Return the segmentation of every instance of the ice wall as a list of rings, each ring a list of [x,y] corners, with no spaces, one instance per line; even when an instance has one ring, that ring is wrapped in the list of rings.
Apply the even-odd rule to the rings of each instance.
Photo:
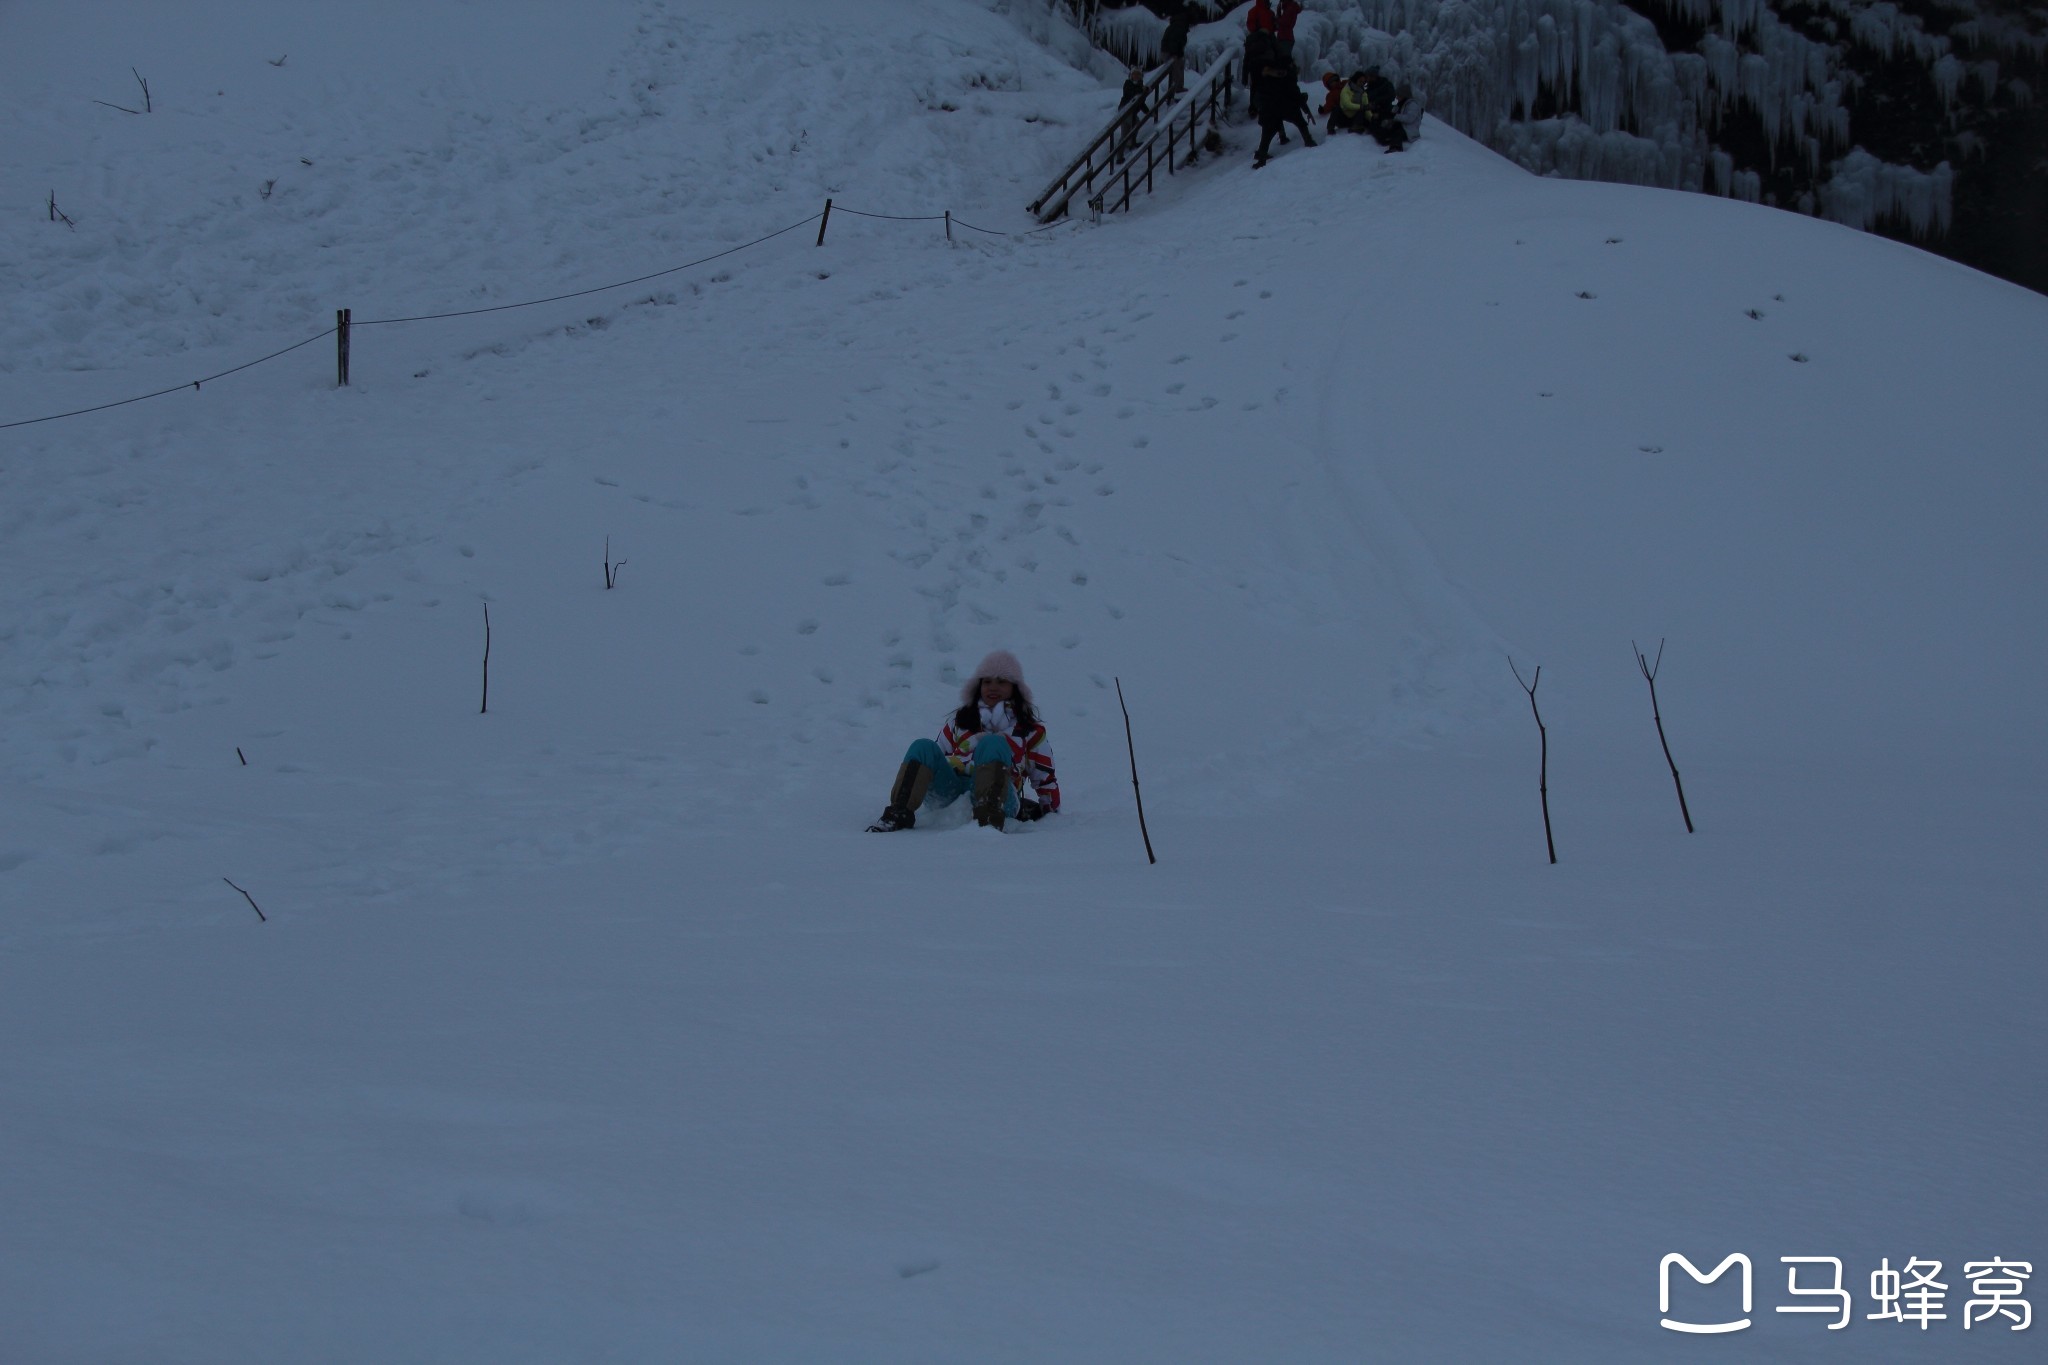
[[[1951,121],[1964,101],[2023,103],[2031,93],[2021,80],[2000,84],[1999,55],[2048,59],[2048,24],[2041,13],[1955,0],[1943,5],[1944,34],[1887,0],[1813,0],[1795,28],[1766,0],[1644,0],[1634,9],[1613,0],[1307,0],[1296,49],[1307,76],[1375,64],[1427,91],[1431,112],[1539,173],[1628,182],[1758,198],[1767,173],[1789,165],[1809,189],[1788,205],[1864,228],[1890,222],[1926,238],[1948,230],[1955,173],[1947,161],[1921,167],[1886,163],[1857,146],[1848,104],[1875,59],[1921,66]],[[1760,130],[1764,163],[1740,168],[1716,136],[1738,118]],[[1699,36],[1691,51],[1671,51],[1648,14]]]

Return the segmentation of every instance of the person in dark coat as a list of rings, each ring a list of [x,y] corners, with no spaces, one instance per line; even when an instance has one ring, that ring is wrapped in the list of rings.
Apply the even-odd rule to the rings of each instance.
[[[1273,138],[1277,135],[1285,142],[1284,126],[1291,121],[1300,129],[1306,147],[1316,146],[1304,118],[1306,100],[1299,86],[1297,69],[1291,60],[1282,56],[1275,50],[1258,68],[1252,80],[1262,135],[1253,163],[1255,168],[1266,165]]]
[[[1142,67],[1132,66],[1129,70],[1122,88],[1119,107],[1123,115],[1119,125],[1117,154],[1121,155],[1125,145],[1134,139],[1141,121],[1140,106],[1145,92],[1146,80]]]
[[[1277,59],[1279,50],[1276,38],[1269,29],[1252,29],[1247,35],[1243,49],[1243,71],[1247,94],[1247,114],[1255,120],[1261,116],[1259,74],[1265,66]]]
[[[1185,89],[1185,59],[1190,21],[1185,3],[1176,5],[1160,41],[1160,50],[1169,67],[1168,81],[1166,95],[1168,99],[1177,98]]]
[[[1369,133],[1388,151],[1398,151],[1404,148],[1408,139],[1407,130],[1400,119],[1401,101],[1392,82],[1383,75],[1378,67],[1367,70],[1364,89],[1366,112],[1363,130]]]

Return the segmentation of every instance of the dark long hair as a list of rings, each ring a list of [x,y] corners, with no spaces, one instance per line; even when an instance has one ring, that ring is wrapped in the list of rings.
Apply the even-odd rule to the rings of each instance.
[[[1009,700],[1020,734],[1027,734],[1039,727],[1040,721],[1031,703],[1018,688]],[[972,734],[981,730],[978,699],[967,702],[954,713],[953,727],[962,734]],[[976,678],[975,685],[977,691],[981,680]]]

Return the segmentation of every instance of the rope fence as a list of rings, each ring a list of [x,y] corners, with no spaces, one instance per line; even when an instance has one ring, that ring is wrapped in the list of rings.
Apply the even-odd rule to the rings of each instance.
[[[0,431],[82,416],[187,391],[200,391],[203,385],[261,365],[329,337],[337,338],[337,386],[349,384],[350,334],[354,328],[410,324],[495,313],[556,303],[637,285],[702,266],[767,243],[816,222],[819,226],[818,245],[823,246],[826,227],[835,208],[830,198],[820,212],[745,243],[657,271],[612,283],[524,301],[435,313],[354,320],[349,309],[338,310],[336,325],[271,353],[194,380],[122,399],[44,416],[0,422]],[[1022,232],[1006,232],[979,227],[954,218],[949,210],[939,215],[891,215],[838,207],[837,212],[864,218],[896,222],[944,222],[949,242],[955,225],[987,236],[1024,238],[1067,224],[1060,222]]]

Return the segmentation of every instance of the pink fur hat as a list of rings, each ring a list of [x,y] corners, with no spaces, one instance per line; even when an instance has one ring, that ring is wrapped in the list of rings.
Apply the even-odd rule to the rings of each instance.
[[[1018,693],[1026,702],[1035,703],[1031,690],[1025,682],[1021,664],[1013,653],[1006,650],[995,650],[987,655],[963,684],[961,695],[961,705],[971,704],[978,699],[978,687],[981,680],[990,678],[1006,680],[1014,684]]]

